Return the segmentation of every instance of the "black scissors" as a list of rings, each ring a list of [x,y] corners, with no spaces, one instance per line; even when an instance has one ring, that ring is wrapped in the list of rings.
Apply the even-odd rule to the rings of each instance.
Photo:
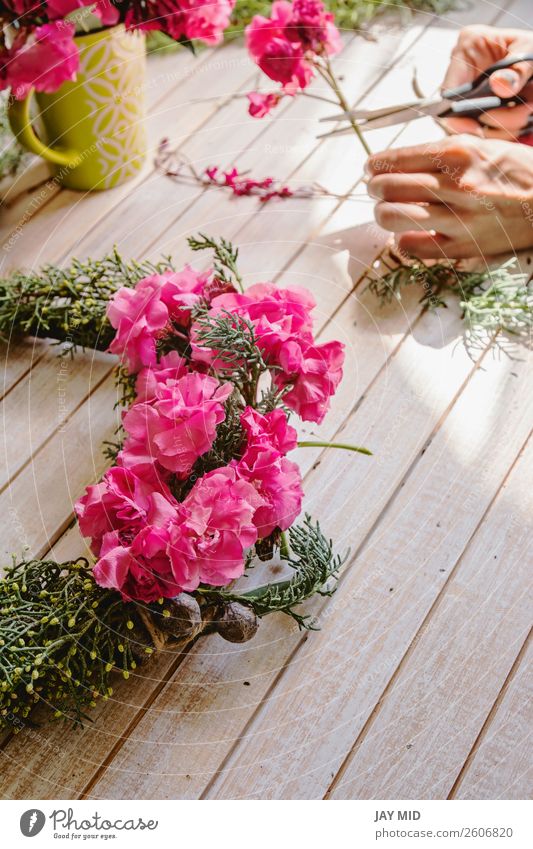
[[[499,97],[493,93],[490,87],[489,78],[495,71],[506,69],[520,62],[533,61],[533,53],[512,56],[498,62],[484,70],[472,81],[452,89],[444,90],[441,95],[431,98],[421,98],[399,105],[373,110],[351,110],[319,119],[324,122],[334,122],[356,120],[360,129],[365,130],[381,128],[407,122],[427,116],[438,118],[458,117],[479,119],[487,111],[499,108],[511,108],[529,102],[522,98],[520,93],[507,98]],[[340,135],[353,131],[350,126],[343,126],[321,135],[321,137]],[[533,132],[533,114],[520,132],[520,137]],[[533,73],[529,79],[533,79]]]

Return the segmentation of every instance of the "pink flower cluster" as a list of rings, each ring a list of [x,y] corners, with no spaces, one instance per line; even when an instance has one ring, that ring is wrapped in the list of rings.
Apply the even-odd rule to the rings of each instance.
[[[269,177],[259,180],[242,175],[235,167],[228,171],[221,171],[216,165],[205,169],[205,178],[211,185],[229,188],[235,196],[243,196],[258,195],[260,202],[264,203],[276,197],[284,199],[294,194],[288,186],[277,184],[273,177]]]
[[[313,297],[303,289],[278,289],[271,284],[257,284],[242,294],[210,273],[201,274],[187,266],[180,272],[169,271],[144,278],[133,288],[120,288],[108,306],[108,318],[116,333],[110,346],[135,380],[135,398],[123,415],[125,438],[114,465],[97,484],[90,486],[75,506],[79,524],[97,559],[93,572],[99,585],[119,590],[124,598],[147,602],[196,589],[200,584],[223,586],[243,575],[247,556],[257,542],[290,528],[299,514],[303,498],[300,468],[286,456],[297,446],[297,432],[290,424],[282,402],[305,418],[321,421],[341,376],[343,353],[340,343],[315,344],[312,332]],[[221,315],[245,316],[252,325],[264,360],[263,376],[270,378],[273,392],[280,391],[280,402],[262,413],[256,397],[250,397],[223,363],[220,353],[203,345],[198,310],[209,323]],[[217,447],[221,427],[227,438]]]
[[[275,385],[283,394],[283,403],[298,414],[304,420],[322,422],[328,409],[330,401],[342,377],[342,369],[344,358],[344,346],[338,341],[317,345],[313,337],[311,312],[315,305],[314,299],[306,290],[297,288],[279,289],[269,282],[251,286],[245,293],[225,293],[213,299],[211,305],[211,315],[228,312],[243,316],[253,325],[255,334],[266,363],[273,369],[272,378]],[[216,352],[198,344],[195,325],[190,332],[193,343],[193,359],[212,366],[216,361]]]
[[[93,13],[100,19],[102,27],[112,27],[122,20],[128,28],[160,30],[180,41],[198,40],[208,44],[215,44],[221,41],[223,32],[228,25],[235,0],[147,0],[142,4],[138,2],[121,3],[120,8],[109,0],[54,0],[7,0],[0,6],[0,90],[9,88],[16,99],[24,99],[32,88],[40,92],[50,93],[58,89],[64,82],[74,80],[79,67],[79,53],[74,39],[75,25],[67,16],[89,6],[94,6]],[[16,23],[15,36],[8,45],[6,38],[7,26]]]
[[[263,117],[277,105],[283,95],[293,95],[307,87],[313,78],[317,60],[323,56],[330,56],[338,52],[342,46],[339,33],[333,22],[333,15],[326,10],[321,0],[277,0],[272,5],[272,12],[269,18],[259,15],[254,17],[246,30],[246,45],[253,60],[270,79],[281,84],[281,92],[265,94],[254,92],[249,95],[249,113],[255,117]]]

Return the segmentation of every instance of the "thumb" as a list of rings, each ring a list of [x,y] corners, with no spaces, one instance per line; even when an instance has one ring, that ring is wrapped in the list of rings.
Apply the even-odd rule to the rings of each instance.
[[[529,61],[518,62],[507,69],[496,71],[490,76],[490,85],[494,93],[500,97],[510,97],[520,92],[527,83],[533,72],[533,62]]]

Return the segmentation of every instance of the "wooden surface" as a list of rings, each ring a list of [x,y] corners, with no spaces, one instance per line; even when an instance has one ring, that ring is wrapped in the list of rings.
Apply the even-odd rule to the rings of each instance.
[[[185,238],[199,230],[231,238],[240,248],[247,283],[268,279],[309,287],[315,293],[321,339],[338,338],[347,343],[346,375],[324,425],[303,431],[370,446],[374,458],[300,449],[298,459],[305,474],[306,505],[342,549],[350,545],[351,555],[336,596],[309,604],[322,630],[303,635],[283,616],[267,617],[252,643],[234,647],[211,635],[183,655],[161,654],[127,681],[117,681],[113,699],[93,710],[94,722],[79,730],[42,721],[2,737],[0,786],[4,798],[523,798],[531,795],[533,778],[526,751],[531,725],[531,651],[527,643],[531,619],[531,552],[528,548],[531,511],[531,368],[524,350],[508,360],[493,346],[466,351],[457,303],[437,315],[421,314],[416,291],[399,304],[380,310],[361,279],[382,252],[387,236],[375,226],[362,179],[365,156],[352,136],[318,142],[316,119],[331,107],[305,98],[284,103],[274,118],[256,122],[247,116],[244,101],[231,95],[249,90],[257,76],[239,43],[193,58],[184,53],[149,57],[150,138],[154,146],[164,134],[199,166],[232,164],[303,185],[317,180],[335,193],[355,192],[356,199],[287,200],[262,206],[253,198],[233,199],[223,192],[176,185],[147,167],[137,179],[112,191],[86,196],[41,183],[41,166],[8,192],[1,212],[1,271],[103,253],[115,243],[125,255],[142,257],[171,252],[178,261],[191,260]],[[84,545],[72,523],[72,501],[105,469],[100,445],[115,429],[113,358],[89,353],[68,364],[63,375],[55,351],[40,340],[3,346],[1,503],[2,561],[20,551],[63,558],[84,553]],[[530,0],[484,3],[439,19],[421,14],[401,29],[390,20],[374,28],[375,41],[346,33],[344,50],[335,60],[350,100],[370,107],[409,98],[414,67],[426,92],[437,89],[459,28],[469,22],[531,26]],[[441,130],[428,120],[369,134],[372,150],[439,137]]]

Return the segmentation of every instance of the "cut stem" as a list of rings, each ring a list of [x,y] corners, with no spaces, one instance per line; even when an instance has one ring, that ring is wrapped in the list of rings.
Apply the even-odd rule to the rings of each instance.
[[[368,449],[360,446],[356,446],[351,444],[323,441],[318,441],[306,440],[297,442],[298,447],[316,447],[335,448],[347,450],[372,456],[372,452]]]
[[[349,113],[351,108],[344,95],[341,89],[338,81],[333,71],[329,58],[326,58],[324,65],[315,64],[315,66],[325,81],[329,84],[336,96],[343,111]],[[368,156],[372,153],[362,131],[354,118],[349,117],[348,120]]]

